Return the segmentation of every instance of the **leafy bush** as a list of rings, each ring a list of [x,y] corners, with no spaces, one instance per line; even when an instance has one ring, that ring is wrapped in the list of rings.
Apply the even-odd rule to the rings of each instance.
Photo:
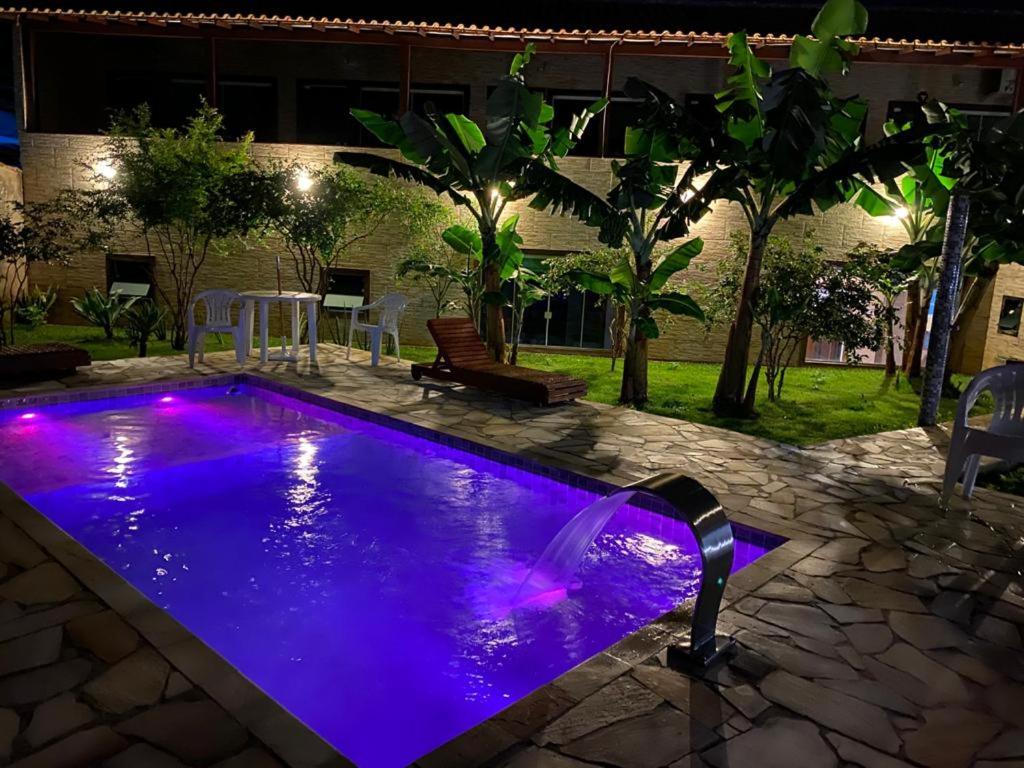
[[[124,324],[127,340],[130,346],[137,348],[139,357],[146,357],[148,341],[151,336],[155,335],[159,336],[160,329],[165,327],[166,310],[160,309],[152,299],[143,299],[132,306],[124,314]]]
[[[136,302],[136,298],[123,298],[118,290],[106,295],[94,287],[81,298],[72,299],[71,303],[76,312],[91,324],[103,329],[105,337],[109,340],[114,338],[114,329],[123,313]]]
[[[37,286],[19,300],[15,309],[15,314],[18,321],[30,329],[35,329],[42,325],[46,322],[49,313],[57,299],[57,289],[53,286],[49,286],[42,292]]]

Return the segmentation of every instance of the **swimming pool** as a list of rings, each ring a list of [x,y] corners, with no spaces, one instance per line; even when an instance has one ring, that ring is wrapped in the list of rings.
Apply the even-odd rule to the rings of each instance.
[[[693,596],[699,583],[697,548],[686,525],[632,505],[619,510],[590,550],[571,588],[538,604],[513,609],[511,599],[544,546],[575,513],[598,497],[594,492],[434,440],[245,384],[230,395],[223,386],[0,411],[0,478],[359,766],[404,765],[480,722]],[[737,532],[734,570],[771,548]]]

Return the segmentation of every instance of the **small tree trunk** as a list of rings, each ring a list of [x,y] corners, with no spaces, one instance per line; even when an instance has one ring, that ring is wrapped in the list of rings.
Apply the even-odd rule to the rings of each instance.
[[[924,345],[928,321],[927,302],[924,302],[914,325],[913,334],[904,367],[905,372],[908,378],[913,379],[920,378],[923,364]]]
[[[890,310],[886,318],[885,337],[885,374],[886,378],[890,378],[896,375],[895,344],[894,336],[895,332],[894,321],[890,306]]]
[[[920,291],[920,279],[915,279],[907,286],[907,294],[903,346],[904,354],[901,367],[904,373],[909,375],[910,363],[918,321],[921,312]]]
[[[744,388],[747,382],[746,375],[753,323],[753,310],[759,288],[761,268],[768,233],[755,229],[752,233],[740,297],[734,320],[731,324],[722,368],[713,401],[713,408],[716,415],[748,417],[751,412],[745,407]]]
[[[139,342],[139,352],[138,356],[141,358],[145,358],[147,356],[148,348],[148,337],[142,337]]]
[[[627,340],[625,353],[623,361],[623,375],[621,384],[619,402],[625,405],[632,405],[638,408],[642,408],[648,400],[648,340],[641,330],[634,325]]]
[[[966,195],[954,194],[948,208],[942,252],[942,263],[929,347],[929,352],[924,382],[922,388],[921,405],[918,422],[920,426],[935,426],[941,399],[944,375],[948,353],[952,319],[955,307],[957,287],[959,283],[969,215],[970,201]]]
[[[746,412],[753,413],[755,408],[756,398],[763,362],[763,354],[759,354],[748,383],[744,400],[744,408]]]
[[[504,363],[506,359],[504,318],[501,305],[494,302],[486,302],[486,344],[488,349],[496,362]],[[484,258],[483,275],[483,286],[485,293],[500,293],[502,280],[498,263],[499,251],[493,229],[485,229],[481,232]]]

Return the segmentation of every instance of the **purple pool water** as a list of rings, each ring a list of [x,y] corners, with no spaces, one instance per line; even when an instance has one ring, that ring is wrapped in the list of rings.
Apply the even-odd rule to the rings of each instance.
[[[476,724],[694,595],[699,582],[696,547],[685,525],[632,506],[620,509],[590,550],[572,588],[530,607],[509,610],[509,599],[550,538],[596,495],[489,459],[255,388],[231,396],[216,388],[0,412],[0,477],[360,766],[402,766]],[[738,539],[734,568],[741,568],[767,549]]]

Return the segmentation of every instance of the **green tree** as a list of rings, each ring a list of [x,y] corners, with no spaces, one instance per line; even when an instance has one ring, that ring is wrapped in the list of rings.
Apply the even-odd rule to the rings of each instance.
[[[431,295],[434,318],[459,308],[478,323],[480,314],[481,281],[478,262],[473,258],[476,254],[462,255],[450,246],[443,238],[443,233],[456,222],[456,216],[450,208],[442,207],[439,216],[409,245],[406,256],[396,267],[396,278],[401,282],[424,285]],[[459,298],[452,298],[457,290]]]
[[[338,164],[308,168],[298,163],[272,165],[264,170],[274,198],[281,201],[271,214],[270,227],[278,236],[292,258],[295,274],[304,291],[324,295],[327,291],[327,281],[330,270],[339,266],[354,245],[372,236],[386,225],[391,226],[393,237],[399,241],[416,241],[447,213],[443,205],[392,179],[369,179],[348,166]]]
[[[760,277],[767,241],[777,223],[799,214],[808,215],[851,199],[862,187],[902,175],[907,163],[919,162],[922,151],[918,134],[914,130],[887,137],[872,145],[863,144],[862,127],[867,108],[863,99],[836,97],[827,77],[844,74],[858,48],[846,38],[866,31],[867,11],[855,0],[827,0],[812,24],[813,38],[798,36],[791,47],[789,68],[774,70],[756,55],[743,31],[729,36],[731,72],[725,88],[716,95],[718,119],[680,122],[684,137],[701,149],[705,167],[714,168],[704,184],[712,200],[724,199],[739,205],[748,225],[747,257],[736,314],[730,325],[725,357],[713,401],[718,415],[751,416],[744,388]]]
[[[918,274],[916,269],[900,260],[899,251],[883,250],[866,243],[859,243],[849,255],[848,259],[867,284],[875,292],[877,309],[875,313],[881,323],[882,341],[885,352],[885,376],[890,377],[897,375],[896,356],[897,349],[905,349],[905,345],[900,341],[897,330],[902,322],[897,302],[902,294],[911,290]]]
[[[16,311],[19,304],[26,296],[32,265],[47,264],[66,267],[72,263],[72,255],[85,244],[79,225],[80,217],[80,199],[72,192],[63,192],[48,201],[26,204],[9,204],[0,214],[0,345],[15,343]]]
[[[396,121],[366,110],[352,109],[353,116],[386,145],[400,149],[403,161],[361,152],[338,152],[334,160],[420,183],[468,210],[475,222],[480,248],[486,317],[486,344],[497,361],[505,361],[505,333],[502,311],[505,301],[501,291],[503,281],[511,277],[522,263],[521,239],[515,231],[516,218],[501,221],[506,205],[532,193],[522,185],[528,174],[555,173],[557,159],[565,156],[574,147],[590,119],[606,106],[604,100],[598,100],[574,117],[569,128],[551,129],[554,109],[545,102],[542,94],[528,89],[523,73],[534,52],[532,44],[514,58],[507,76],[498,81],[487,101],[487,120],[483,128],[464,115],[437,113],[429,104],[425,118],[410,111]],[[466,238],[465,228],[460,226],[447,241]],[[476,244],[465,242],[466,253]]]
[[[858,349],[878,347],[881,334],[874,308],[875,301],[872,289],[861,272],[859,262],[832,263],[822,248],[815,243],[809,234],[798,248],[785,237],[770,236],[765,246],[760,288],[752,308],[754,323],[759,330],[760,348],[746,388],[745,410],[752,413],[759,379],[763,371],[769,402],[781,398],[787,370],[808,338],[839,342],[845,346],[848,362],[859,362]],[[715,283],[693,289],[706,311],[708,327],[732,320],[741,295],[747,252],[747,237],[740,232],[732,235],[732,253],[718,263]]]
[[[251,134],[231,144],[221,138],[223,120],[219,113],[204,104],[183,128],[154,128],[147,106],[116,116],[106,138],[103,162],[114,171],[110,179],[96,175],[101,187],[87,195],[93,236],[108,246],[116,238],[135,235],[144,242],[147,252],[163,266],[167,280],[157,281],[157,289],[170,313],[172,347],[183,350],[187,331],[187,314],[198,275],[211,255],[221,255],[242,245],[240,239],[263,227],[279,202],[250,158]]]
[[[978,257],[989,263],[1022,262],[1024,256],[1024,110],[992,126],[980,136],[955,128],[946,134],[945,152],[950,159],[948,173],[955,178],[947,214],[941,254],[941,264],[919,415],[919,424],[926,427],[935,424],[941,399],[947,364],[950,336],[963,267],[964,251],[970,235],[977,238]],[[971,223],[972,213],[978,213],[978,221]]]

